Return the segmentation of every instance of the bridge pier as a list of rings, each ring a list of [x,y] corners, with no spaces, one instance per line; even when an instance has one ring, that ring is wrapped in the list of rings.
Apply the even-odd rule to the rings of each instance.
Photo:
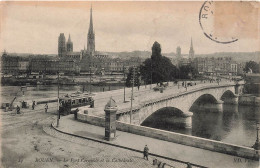
[[[219,111],[223,111],[223,107],[224,101],[220,100],[218,100],[216,104],[217,106],[217,110]]]
[[[166,118],[165,121],[166,123],[170,123],[179,128],[191,128],[192,126],[192,117],[193,113],[189,112],[185,113],[184,112],[182,116],[175,116]]]
[[[238,104],[238,95],[235,95],[235,97],[227,99],[225,99],[224,103],[227,104]]]
[[[193,113],[191,112],[184,112],[183,115],[182,121],[184,125],[185,128],[192,128],[192,119]]]

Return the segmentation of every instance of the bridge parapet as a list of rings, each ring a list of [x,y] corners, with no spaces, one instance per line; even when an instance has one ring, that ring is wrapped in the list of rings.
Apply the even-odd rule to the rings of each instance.
[[[190,123],[187,125],[191,125],[191,117],[194,113],[188,112],[191,106],[201,95],[206,94],[213,94],[216,99],[216,103],[220,102],[222,94],[228,90],[234,93],[237,83],[233,82],[227,83],[217,83],[219,84],[214,83],[200,86],[189,87],[187,90],[179,89],[177,91],[172,89],[167,90],[163,93],[155,93],[156,96],[153,97],[149,96],[150,99],[143,99],[135,104],[133,105],[132,112],[132,118],[133,124],[139,125],[148,117],[154,112],[162,108],[167,107],[173,107],[181,111],[182,113],[181,117],[185,118],[185,122]],[[117,120],[125,122],[130,122],[130,116],[131,108],[125,108],[121,109],[117,112]],[[234,99],[238,97],[233,94]]]
[[[171,93],[165,96],[164,96],[153,98],[149,100],[144,100],[137,104],[133,106],[133,111],[136,111],[140,109],[141,108],[159,103],[163,101],[166,101],[172,99],[189,94],[203,90],[210,89],[212,89],[224,87],[236,86],[236,83],[234,82],[230,83],[228,83],[219,85],[217,84],[202,86],[192,89],[186,90],[188,91],[184,90],[183,91],[171,94]],[[121,109],[116,113],[118,114],[122,113],[126,113],[130,112],[130,107],[128,108]]]

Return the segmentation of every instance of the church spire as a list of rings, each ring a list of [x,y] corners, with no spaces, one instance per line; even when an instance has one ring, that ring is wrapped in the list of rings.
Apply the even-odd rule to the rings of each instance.
[[[192,37],[191,38],[191,43],[190,48],[194,49],[193,48],[193,46]]]
[[[92,6],[91,4],[90,15],[90,22],[88,34],[87,45],[87,53],[90,55],[94,55],[95,53],[95,35],[93,27],[93,23],[92,12]]]
[[[71,38],[69,33],[68,43],[69,42],[71,42]]]
[[[90,19],[89,32],[87,33],[91,34],[94,34],[93,26],[92,13],[92,4],[91,6],[90,15]]]
[[[191,43],[189,53],[189,58],[192,59],[194,58],[194,51],[193,47],[192,36],[191,39]]]

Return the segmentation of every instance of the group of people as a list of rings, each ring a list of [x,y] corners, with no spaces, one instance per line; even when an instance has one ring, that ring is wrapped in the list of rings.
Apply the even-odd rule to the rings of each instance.
[[[149,149],[147,145],[145,145],[143,152],[144,157],[143,158],[147,160],[148,160]],[[188,161],[187,166],[187,168],[192,168],[192,166]]]
[[[16,110],[17,114],[18,114],[22,113],[20,112],[20,108],[19,105],[17,105]],[[44,107],[45,111],[46,114],[48,110],[48,104],[46,103]],[[34,110],[36,105],[36,103],[37,102],[33,101],[32,106],[32,110]],[[22,108],[26,108],[26,104],[23,100],[22,104]]]

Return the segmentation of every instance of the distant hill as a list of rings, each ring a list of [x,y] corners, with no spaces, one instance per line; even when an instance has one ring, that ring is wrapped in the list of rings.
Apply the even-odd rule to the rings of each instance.
[[[260,51],[256,51],[258,52],[221,52],[210,54],[199,54],[195,56],[198,57],[217,57],[215,58],[220,57],[230,57],[234,59],[235,61],[240,62],[244,62],[251,61],[251,60],[256,62],[260,62]]]
[[[232,57],[235,61],[240,62],[246,62],[251,60],[256,62],[260,62],[260,51],[256,51],[258,52],[220,52],[208,54],[195,54],[195,57],[217,57],[215,58],[222,57]],[[132,57],[139,57],[144,59],[152,57],[151,56],[151,51],[134,51],[130,52],[103,52],[115,58],[118,57],[122,59],[126,59]],[[7,54],[25,57],[30,55],[39,56],[46,56],[43,54],[39,55],[35,54],[15,53],[9,53]],[[163,53],[162,55],[173,59],[176,57],[176,53],[172,52],[170,53]],[[56,56],[58,55],[52,54],[46,54],[46,55],[50,56]],[[182,54],[183,57],[187,57],[189,55],[187,54]]]
[[[122,59],[125,59],[130,57],[134,57],[149,58],[151,56],[151,52],[149,51],[133,51],[131,52],[104,52],[107,53],[107,54],[112,56],[114,57],[118,57]]]
[[[256,51],[258,52],[220,52],[208,54],[195,54],[195,57],[216,57],[214,58],[223,57],[230,57],[234,59],[235,61],[240,62],[246,62],[251,60],[256,62],[260,62],[260,51]],[[118,57],[123,59],[131,57],[137,57],[146,58],[150,58],[150,57],[152,53],[149,51],[133,51],[131,52],[106,52],[106,53],[115,57]],[[170,52],[172,53],[164,53],[161,55],[166,56],[171,58],[175,58],[176,57],[176,53]],[[188,56],[188,54],[184,54],[181,56],[186,57]]]

